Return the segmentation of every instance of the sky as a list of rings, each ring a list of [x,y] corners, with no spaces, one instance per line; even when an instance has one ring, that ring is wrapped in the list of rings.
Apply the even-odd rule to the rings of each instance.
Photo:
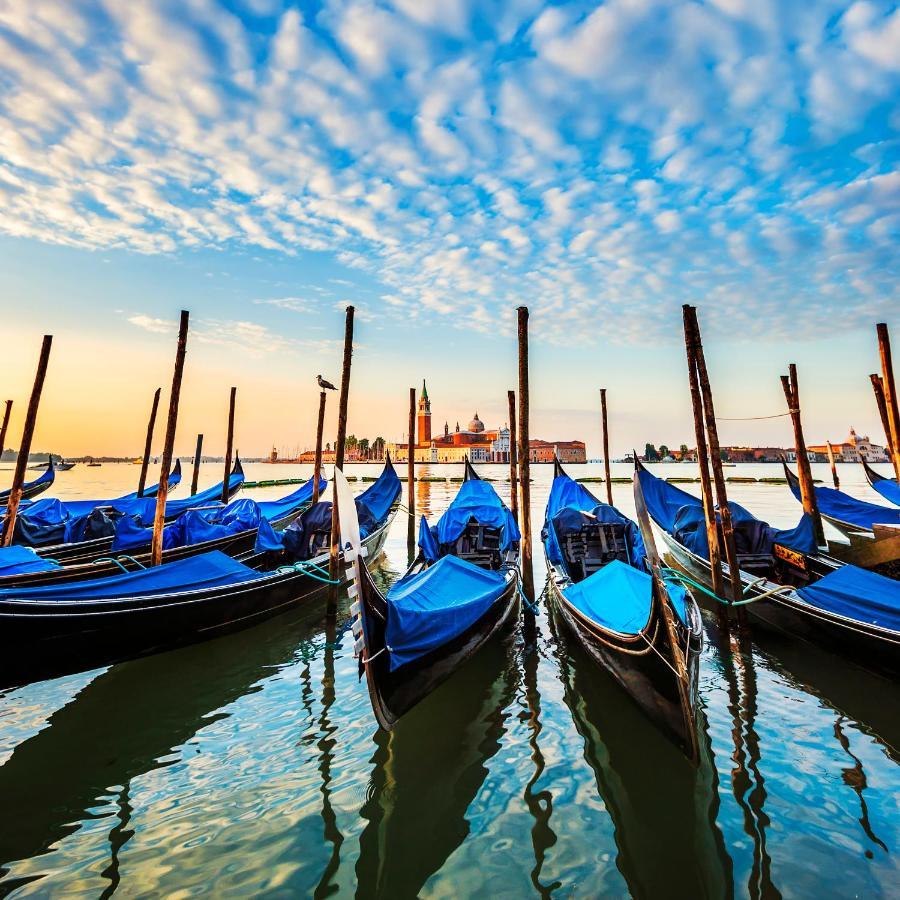
[[[237,445],[248,456],[312,443],[319,375],[338,381],[345,306],[358,310],[348,429],[360,436],[403,437],[409,387],[428,379],[436,429],[478,413],[490,427],[506,421],[506,389],[516,387],[515,307],[531,309],[532,436],[587,441],[589,455],[599,455],[599,387],[608,388],[613,454],[645,443],[690,444],[692,430],[681,327],[681,304],[697,305],[720,417],[775,415],[786,408],[778,376],[796,361],[808,440],[842,439],[850,427],[883,438],[867,375],[879,366],[874,323],[888,321],[900,353],[900,10],[895,2],[816,0],[619,0],[548,3],[526,0],[330,0],[296,4],[278,0],[14,0],[0,4],[0,240],[4,348],[0,362],[0,393],[16,401],[8,445],[17,446],[41,338],[52,332],[54,345],[33,448],[69,454],[139,454],[154,389],[170,384],[179,309],[191,310],[191,328],[176,451],[188,455],[200,430],[208,453],[222,452],[229,386],[238,386]],[[793,436],[785,418],[720,423],[722,442],[790,446]],[[335,429],[333,396],[326,427]]]

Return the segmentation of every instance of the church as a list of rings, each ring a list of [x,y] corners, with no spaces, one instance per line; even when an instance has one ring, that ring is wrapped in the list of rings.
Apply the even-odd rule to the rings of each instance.
[[[443,426],[443,432],[436,435],[432,434],[432,420],[431,403],[424,380],[417,410],[417,438],[415,444],[415,461],[426,463],[461,463],[467,458],[474,463],[508,463],[510,451],[510,432],[508,426],[488,430],[476,411],[465,429],[461,429],[458,420],[452,431],[447,420]],[[560,459],[569,462],[582,462],[586,461],[585,446],[581,441],[572,441],[552,443],[531,440],[531,457],[533,462],[552,461],[552,452],[549,460],[545,458],[545,448],[551,448],[560,454]],[[392,457],[399,462],[408,460],[408,448],[406,442],[387,445]]]

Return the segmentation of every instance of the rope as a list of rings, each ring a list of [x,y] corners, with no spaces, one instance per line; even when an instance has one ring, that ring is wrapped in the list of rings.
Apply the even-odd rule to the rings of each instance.
[[[716,421],[754,421],[779,418],[789,416],[795,413],[799,413],[799,409],[791,409],[787,412],[779,414],[761,416],[741,417],[715,417]]]
[[[97,565],[103,563],[111,563],[119,567],[123,573],[128,573],[127,569],[119,560],[109,557],[97,558],[99,559],[94,560],[92,564]]]
[[[292,565],[282,566],[275,570],[275,575],[287,574],[291,572],[296,572],[307,575],[312,578],[323,583],[333,585],[340,585],[341,579],[332,579],[327,575],[326,570],[310,562],[299,562]]]
[[[117,558],[119,560],[123,559],[133,563],[140,569],[145,569],[146,567],[134,557],[129,555],[120,554]]]
[[[522,575],[520,568],[517,564],[512,564],[506,563],[503,568],[508,571],[514,571],[517,575],[516,587],[519,595],[525,607],[530,613],[536,617],[539,613],[539,609],[537,601],[533,602],[528,599],[521,587]]]
[[[379,656],[386,651],[390,653],[393,652],[392,648],[386,644],[382,648],[370,657],[362,659],[363,664],[367,664],[375,660]]]
[[[678,582],[688,585],[724,605],[729,606],[743,606],[780,594],[787,594],[794,590],[791,586],[780,586],[752,597],[747,597],[747,592],[759,584],[760,580],[755,581],[743,591],[743,599],[736,601],[720,597],[704,585],[691,578],[685,574],[665,566],[661,568],[664,582]]]
[[[682,676],[665,658],[660,652],[647,638],[641,631],[640,636],[646,641],[650,649],[657,654],[662,661],[673,673],[679,681],[682,680]]]

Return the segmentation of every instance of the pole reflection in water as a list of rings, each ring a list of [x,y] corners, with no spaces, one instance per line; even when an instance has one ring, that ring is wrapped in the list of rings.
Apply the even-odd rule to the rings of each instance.
[[[106,900],[114,894],[120,884],[119,861],[119,852],[134,834],[134,830],[129,828],[131,816],[133,810],[129,800],[129,792],[130,784],[125,784],[117,797],[118,820],[109,833],[110,857],[110,864],[101,874],[103,878],[108,879],[110,883],[100,895],[101,900]]]
[[[440,870],[452,852],[460,846],[469,834],[468,809],[488,774],[487,764],[500,748],[519,676],[506,644],[498,642],[487,645],[448,681],[401,719],[390,735],[379,729],[374,736],[376,747],[367,799],[360,813],[366,824],[360,839],[360,854],[356,868],[359,897],[402,898],[419,896],[428,879]]]
[[[534,819],[531,835],[535,861],[531,874],[531,881],[538,894],[543,897],[551,896],[553,892],[561,887],[561,882],[556,881],[549,885],[541,884],[541,873],[547,851],[556,843],[557,838],[550,824],[553,809],[552,793],[548,790],[536,791],[535,786],[540,779],[545,769],[544,757],[539,744],[539,737],[542,729],[541,720],[541,700],[537,682],[540,635],[538,631],[536,643],[523,649],[524,698],[527,708],[519,715],[528,724],[530,754],[534,769],[533,775],[526,784],[524,798],[529,811]]]
[[[584,743],[584,757],[594,773],[597,788],[612,819],[617,850],[616,863],[633,897],[727,898],[733,896],[732,863],[717,821],[718,786],[704,714],[698,710],[698,726],[701,730],[699,767],[694,769],[675,746],[671,744],[575,642],[567,639],[554,623],[557,661],[566,703]]]

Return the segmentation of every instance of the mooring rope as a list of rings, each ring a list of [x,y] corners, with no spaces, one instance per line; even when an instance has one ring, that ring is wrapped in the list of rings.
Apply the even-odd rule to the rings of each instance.
[[[760,416],[740,417],[725,417],[717,416],[715,417],[716,421],[754,421],[779,418],[789,416],[800,411],[797,409],[791,409],[784,413]]]
[[[701,583],[691,578],[685,574],[669,567],[663,566],[661,570],[664,582],[670,581],[688,585],[724,605],[733,607],[747,605],[780,594],[786,594],[792,592],[794,588],[783,585],[751,597],[747,597],[747,592],[759,584],[760,579],[748,586],[746,590],[742,590],[742,599],[737,601],[721,597]]]
[[[341,584],[341,579],[331,579],[327,570],[313,563],[301,561],[291,565],[281,566],[275,570],[275,574],[279,575],[294,572],[308,575],[314,579],[323,583],[333,585],[337,585]]]

